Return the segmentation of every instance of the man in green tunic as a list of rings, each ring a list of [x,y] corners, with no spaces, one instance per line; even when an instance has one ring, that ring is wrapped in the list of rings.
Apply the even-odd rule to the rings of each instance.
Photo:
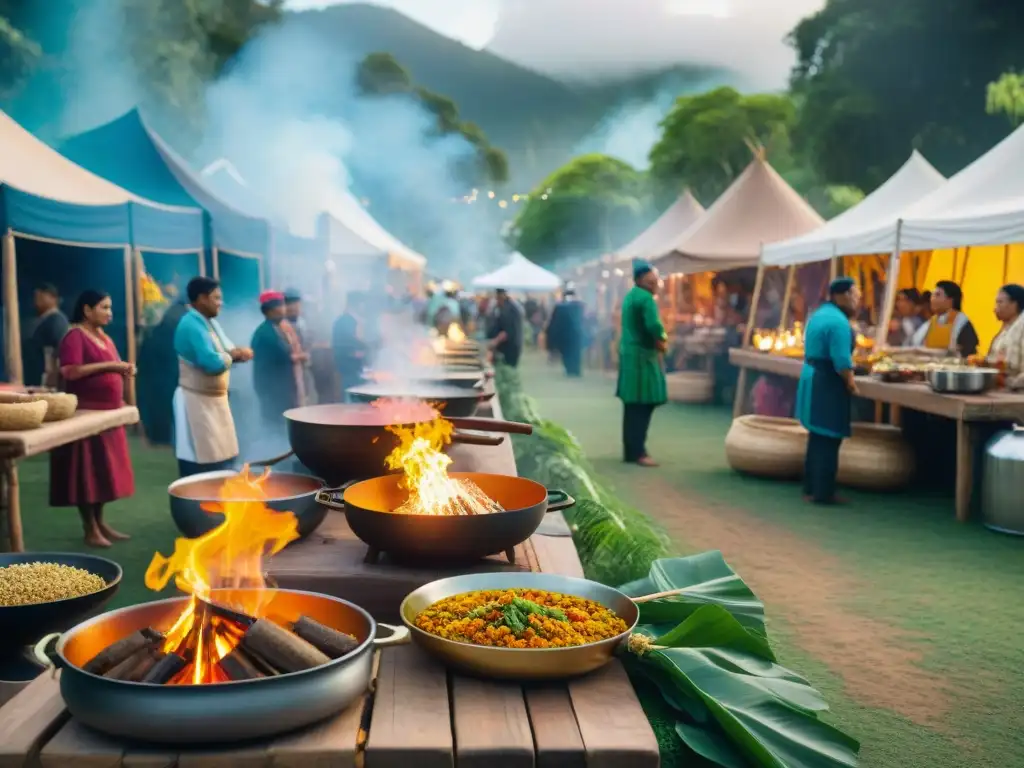
[[[857,392],[854,376],[852,354],[855,347],[855,334],[850,321],[857,311],[860,297],[858,287],[851,278],[834,279],[829,288],[829,300],[814,312],[807,324],[805,334],[805,360],[797,390],[796,413],[800,422],[809,432],[804,471],[804,495],[807,500],[820,504],[836,503],[835,489],[841,441],[851,435],[851,412],[852,398]]]
[[[655,298],[659,283],[657,271],[647,262],[638,260],[633,263],[634,285],[626,295],[622,303],[617,396],[624,403],[623,424],[624,461],[647,467],[658,466],[646,451],[646,440],[654,409],[667,401],[667,387],[661,357],[667,347],[667,335],[660,318]]]

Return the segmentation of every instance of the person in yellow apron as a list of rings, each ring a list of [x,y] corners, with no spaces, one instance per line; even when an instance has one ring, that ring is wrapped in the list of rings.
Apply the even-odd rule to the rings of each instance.
[[[175,329],[174,346],[179,362],[179,384],[173,399],[175,453],[182,477],[231,467],[240,452],[228,398],[229,372],[233,363],[246,362],[252,359],[251,350],[234,346],[227,338],[216,319],[224,302],[219,281],[204,277],[195,277],[188,283],[187,291],[190,307]]]
[[[958,354],[966,357],[976,353],[979,343],[977,332],[967,316],[962,311],[963,294],[959,285],[951,281],[939,281],[931,295],[930,299],[933,316],[916,331],[907,346],[937,354],[941,353]]]

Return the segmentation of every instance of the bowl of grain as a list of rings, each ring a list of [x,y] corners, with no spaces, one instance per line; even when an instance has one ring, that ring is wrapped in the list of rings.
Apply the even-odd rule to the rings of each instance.
[[[92,554],[37,552],[33,553],[0,553],[0,628],[0,654],[34,642],[47,634],[66,630],[99,611],[119,589],[123,569],[115,562]]]

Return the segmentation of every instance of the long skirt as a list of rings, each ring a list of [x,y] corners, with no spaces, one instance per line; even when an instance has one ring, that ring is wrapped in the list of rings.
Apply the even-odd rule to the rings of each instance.
[[[50,454],[50,506],[65,507],[87,504],[105,504],[134,494],[134,478],[126,434],[124,427],[118,427],[96,435],[52,450]]]

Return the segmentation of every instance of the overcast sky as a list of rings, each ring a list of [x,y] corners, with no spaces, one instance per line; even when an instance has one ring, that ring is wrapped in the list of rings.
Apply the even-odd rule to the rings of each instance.
[[[489,47],[497,53],[528,66],[562,76],[601,77],[672,64],[692,62],[726,66],[738,71],[753,88],[775,88],[783,86],[794,56],[783,40],[786,33],[803,17],[823,6],[825,0],[377,0],[473,47]],[[320,7],[353,0],[287,0],[290,8]]]

